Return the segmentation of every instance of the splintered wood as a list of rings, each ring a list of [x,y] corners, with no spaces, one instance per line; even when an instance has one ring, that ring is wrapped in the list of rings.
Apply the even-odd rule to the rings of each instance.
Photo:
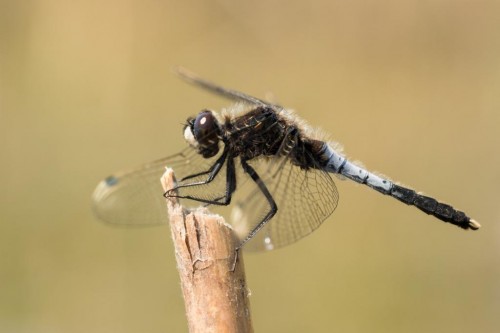
[[[209,213],[207,209],[200,208],[190,211],[181,206],[176,198],[168,198],[167,203],[178,271],[180,276],[189,330],[191,332],[253,332],[249,304],[249,292],[245,279],[243,261],[241,250],[236,254],[235,249],[238,242],[231,229],[220,216]],[[175,183],[173,170],[167,169],[161,180],[164,191],[173,188]]]

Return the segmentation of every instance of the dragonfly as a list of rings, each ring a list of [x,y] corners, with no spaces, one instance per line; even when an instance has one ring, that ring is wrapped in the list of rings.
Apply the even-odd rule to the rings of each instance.
[[[176,197],[189,206],[229,207],[230,222],[239,240],[238,250],[244,246],[246,250],[272,250],[295,242],[316,230],[336,209],[339,197],[332,175],[359,183],[408,205],[413,206],[439,220],[465,229],[476,230],[480,228],[480,224],[460,210],[367,170],[346,158],[334,143],[330,142],[290,110],[280,106],[235,90],[225,88],[181,68],[177,68],[178,75],[188,82],[233,102],[232,106],[219,112],[207,109],[201,110],[196,117],[189,117],[183,128],[183,133],[187,146],[178,153],[124,172],[119,172],[106,178],[99,183],[92,196],[94,211],[98,218],[108,223],[126,225],[153,225],[167,222],[165,198]],[[159,181],[167,166],[173,168],[177,178],[176,187],[164,192]]]

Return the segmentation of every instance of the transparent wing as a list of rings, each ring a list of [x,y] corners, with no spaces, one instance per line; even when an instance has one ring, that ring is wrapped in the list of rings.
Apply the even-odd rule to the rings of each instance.
[[[144,165],[138,168],[112,175],[101,181],[96,188],[92,196],[93,209],[98,218],[108,223],[126,225],[156,225],[168,222],[165,200],[160,180],[166,166],[171,167],[175,170],[178,179],[207,170],[213,163],[213,159],[204,159],[194,148],[188,147],[179,153]]]
[[[276,215],[243,247],[247,250],[253,251],[270,250],[290,244],[306,236],[319,227],[326,218],[334,211],[337,206],[339,196],[334,182],[328,173],[318,169],[302,169],[292,164],[285,156],[281,158],[263,159],[250,163],[258,173],[275,200],[278,210]],[[252,181],[245,181],[240,198],[232,209],[231,221],[240,239],[244,239],[262,219],[271,207],[262,193]]]
[[[245,245],[245,249],[253,251],[270,250],[290,244],[311,233],[335,210],[338,200],[338,193],[333,181],[328,173],[317,169],[302,169],[290,163],[288,159],[284,158],[265,158],[250,162],[260,176],[262,180],[271,193],[278,207],[277,214]],[[106,223],[137,226],[144,225],[156,225],[166,223],[168,219],[163,191],[160,182],[165,166],[172,167],[176,173],[179,185],[205,180],[207,175],[204,171],[209,171],[221,154],[206,160],[194,149],[188,147],[180,153],[146,164],[138,168],[112,175],[101,181],[93,193],[92,200],[95,214]],[[231,208],[213,206],[215,211],[220,211],[233,226],[238,236],[242,240],[252,231],[270,209],[269,203],[253,181],[243,171],[237,158],[235,164],[237,189],[233,197]],[[216,201],[226,194],[227,160],[212,183],[180,189],[180,195],[189,195],[206,200]],[[200,202],[189,200],[183,200],[184,205],[199,206]],[[182,179],[194,174],[201,174],[184,180]]]
[[[280,111],[283,107],[276,105],[246,94],[242,92],[230,89],[225,88],[202,78],[182,67],[177,66],[174,70],[180,77],[186,81],[210,92],[217,95],[221,96],[230,100],[247,103],[251,105],[255,105],[266,106]]]

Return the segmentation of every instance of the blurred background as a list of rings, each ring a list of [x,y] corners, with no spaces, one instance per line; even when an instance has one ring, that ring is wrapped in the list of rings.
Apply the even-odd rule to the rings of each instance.
[[[498,332],[500,328],[500,210],[498,190],[500,183],[500,1],[368,1],[156,1],[10,1],[0,1],[0,332],[183,332],[187,330],[182,299],[168,227],[133,229],[110,228],[95,219],[90,209],[90,196],[97,183],[111,172],[169,155],[184,147],[181,123],[203,108],[221,109],[229,103],[186,84],[172,74],[171,67],[180,64],[215,82],[261,97],[271,93],[279,103],[294,109],[311,124],[319,126],[344,145],[346,154],[370,168],[464,210],[483,225],[478,232],[465,232],[350,181],[336,181],[341,197],[338,209],[318,231],[298,243],[273,252],[244,256],[256,332]]]

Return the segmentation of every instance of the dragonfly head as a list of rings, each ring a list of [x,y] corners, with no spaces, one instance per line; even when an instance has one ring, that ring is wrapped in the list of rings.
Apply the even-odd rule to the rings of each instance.
[[[184,135],[185,139],[193,148],[197,148],[199,152],[203,157],[208,158],[215,156],[219,152],[220,130],[219,124],[213,112],[209,110],[203,110],[194,118],[189,118],[187,124],[184,129]]]

